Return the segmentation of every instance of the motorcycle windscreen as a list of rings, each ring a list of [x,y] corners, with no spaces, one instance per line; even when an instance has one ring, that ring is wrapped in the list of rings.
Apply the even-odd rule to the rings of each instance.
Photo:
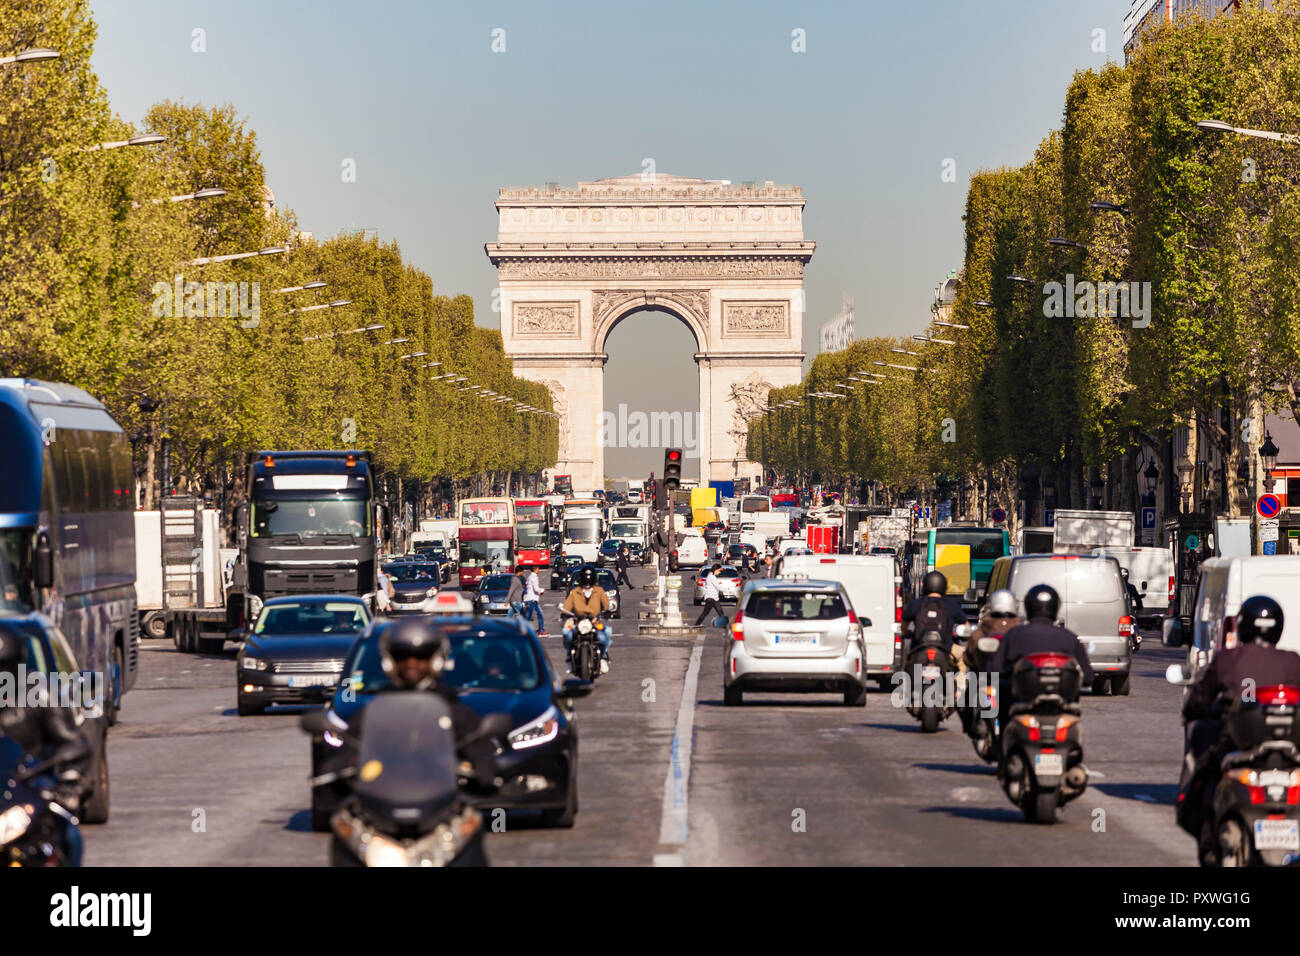
[[[417,825],[452,801],[457,793],[457,758],[451,712],[448,704],[440,695],[416,691],[381,693],[367,707],[354,790],[368,809],[377,814],[390,817],[397,825]]]

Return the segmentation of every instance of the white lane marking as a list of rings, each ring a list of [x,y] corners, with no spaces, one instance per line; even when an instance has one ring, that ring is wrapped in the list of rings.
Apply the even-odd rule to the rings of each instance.
[[[662,817],[659,844],[666,847],[684,847],[687,841],[688,828],[687,798],[698,681],[703,648],[703,637],[697,639],[692,650],[676,722],[665,780]],[[675,857],[680,861],[680,854],[657,854],[654,865],[682,865],[670,862]]]

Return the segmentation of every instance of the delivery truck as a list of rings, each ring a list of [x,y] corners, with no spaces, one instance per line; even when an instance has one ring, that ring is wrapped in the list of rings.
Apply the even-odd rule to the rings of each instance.
[[[1132,547],[1135,543],[1135,516],[1132,512],[1066,509],[1057,509],[1054,521],[1053,554],[1087,554],[1097,548],[1116,547]]]

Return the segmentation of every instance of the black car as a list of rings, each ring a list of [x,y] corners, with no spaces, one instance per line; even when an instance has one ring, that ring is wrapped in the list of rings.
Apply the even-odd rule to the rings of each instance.
[[[550,587],[556,590],[567,590],[571,588],[576,571],[585,563],[580,556],[565,556],[552,560],[551,570]]]
[[[481,715],[502,712],[511,715],[515,728],[507,737],[508,748],[496,758],[502,786],[493,793],[472,798],[482,808],[541,810],[544,825],[571,827],[578,809],[577,776],[578,740],[571,699],[591,693],[591,683],[570,678],[561,685],[537,637],[520,621],[497,618],[455,616],[438,619],[451,645],[451,667],[443,673],[444,681],[459,691],[459,700]],[[326,708],[327,721],[341,732],[356,712],[391,683],[382,668],[378,646],[381,635],[393,622],[380,620],[373,623],[354,646],[346,661],[349,694],[340,689]],[[346,782],[332,782],[312,788],[312,823],[314,830],[329,830],[329,818],[347,793]],[[342,743],[340,738],[329,732],[312,740],[312,777],[321,775],[325,756]]]
[[[620,549],[624,543],[622,539],[607,539],[600,544],[598,554],[598,564],[602,566],[607,563],[612,564],[617,558]]]
[[[446,548],[441,543],[434,542],[430,543],[422,543],[417,546],[417,555],[415,560],[437,564],[439,567],[440,581],[445,583],[449,579],[452,568],[451,558]]]
[[[474,598],[478,605],[481,613],[499,615],[508,614],[511,610],[507,598],[514,578],[513,574],[486,574],[480,580]]]
[[[633,564],[644,564],[648,559],[648,553],[642,542],[630,541],[626,543],[629,553],[629,561]]]
[[[615,573],[609,569],[586,564],[596,572],[596,584],[605,591],[609,599],[609,613],[612,617],[621,618],[621,598]],[[566,594],[577,586],[577,575],[575,571],[566,589]]]
[[[342,594],[276,597],[266,602],[236,659],[238,715],[243,716],[263,713],[269,705],[319,703],[328,700],[338,686],[344,659],[357,637],[370,622],[369,612],[363,599]]]
[[[110,792],[107,747],[108,720],[104,713],[102,675],[91,671],[81,671],[67,639],[48,617],[37,612],[0,618],[0,628],[23,639],[27,645],[26,682],[30,686],[32,674],[45,675],[47,693],[62,700],[65,692],[93,755],[78,797],[78,807],[71,807],[83,823],[102,823],[108,821]],[[27,687],[15,687],[16,694],[26,694]]]
[[[418,613],[426,609],[426,602],[436,594],[443,579],[442,566],[436,562],[422,558],[418,560],[406,560],[385,565],[383,569],[395,589],[390,608],[390,613]]]

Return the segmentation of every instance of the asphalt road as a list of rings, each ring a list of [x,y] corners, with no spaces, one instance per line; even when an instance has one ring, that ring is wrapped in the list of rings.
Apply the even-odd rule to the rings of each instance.
[[[747,695],[744,707],[723,707],[721,690],[724,629],[687,639],[636,636],[633,598],[623,621],[615,621],[611,671],[578,706],[580,737],[580,811],[573,829],[544,829],[526,815],[510,815],[504,833],[490,835],[487,848],[493,865],[812,865],[1195,864],[1194,842],[1174,825],[1172,802],[1181,754],[1180,690],[1165,683],[1162,671],[1182,654],[1160,648],[1151,633],[1137,659],[1131,697],[1083,698],[1085,762],[1094,774],[1088,791],[1064,809],[1056,826],[1029,825],[1007,799],[952,717],[938,734],[928,735],[882,691],[872,691],[865,709],[843,707],[838,695]],[[108,824],[85,827],[87,865],[325,865],[329,836],[311,832],[308,819],[309,745],[292,708],[243,719],[235,714],[234,645],[220,655],[181,655],[163,641],[146,641],[137,685],[109,737],[112,807]],[[556,633],[542,640],[554,663],[562,665],[562,645]],[[548,592],[547,621],[555,629],[557,592]],[[648,582],[650,571],[634,570],[634,584]],[[688,587],[682,611],[693,621]]]

